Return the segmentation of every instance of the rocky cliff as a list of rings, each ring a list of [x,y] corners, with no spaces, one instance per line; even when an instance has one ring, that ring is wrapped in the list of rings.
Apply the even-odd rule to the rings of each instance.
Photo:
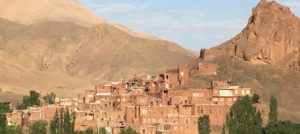
[[[255,64],[271,64],[279,68],[286,69],[289,67],[300,70],[300,19],[295,16],[288,7],[283,6],[276,2],[275,1],[269,2],[266,0],[261,0],[257,6],[253,10],[252,16],[249,19],[248,25],[244,29],[244,30],[232,39],[224,43],[219,46],[209,49],[203,49],[200,53],[200,57],[203,59],[210,59],[223,54],[227,54],[238,57]]]

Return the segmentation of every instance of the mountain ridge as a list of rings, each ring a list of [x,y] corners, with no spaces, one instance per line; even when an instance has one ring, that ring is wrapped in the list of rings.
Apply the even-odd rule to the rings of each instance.
[[[89,11],[76,0],[25,0],[27,1],[21,0],[11,0],[9,1],[0,1],[0,17],[15,22],[25,25],[29,25],[46,22],[52,21],[57,22],[70,22],[86,27],[92,27],[101,24],[107,24],[117,28],[133,36],[144,38],[155,39],[159,40],[159,38],[155,36],[148,35],[141,33],[135,32],[131,30],[120,24],[115,24],[107,20],[105,20],[95,15]]]
[[[110,29],[111,27],[104,24],[91,28],[87,28],[65,22],[47,22],[34,25],[26,26],[4,20],[0,21],[0,51],[4,54],[0,56],[3,62],[0,66],[2,70],[0,73],[1,78],[0,87],[2,92],[10,92],[20,94],[26,94],[28,90],[33,89],[41,91],[43,93],[53,91],[59,95],[73,97],[86,87],[92,87],[102,81],[112,81],[130,78],[134,75],[154,71],[153,73],[163,71],[170,66],[187,62],[193,58],[193,56],[180,47],[173,48],[174,44],[170,42],[158,40],[153,41],[130,36],[122,31],[117,29]],[[137,44],[139,48],[136,48],[136,45],[131,45],[132,42],[138,42],[144,44]],[[162,57],[152,58],[150,57],[162,55]],[[145,48],[138,54],[140,48]],[[176,50],[185,52],[184,53],[176,52]],[[117,31],[121,34],[116,35]],[[127,47],[128,50],[122,49]],[[115,41],[121,39],[116,43]],[[13,63],[7,61],[14,61]],[[149,57],[143,55],[149,55]],[[72,91],[72,93],[67,92]]]
[[[41,92],[58,91],[57,95],[66,95],[70,97],[76,96],[79,91],[103,81],[112,81],[130,78],[135,75],[146,73],[156,73],[161,72],[170,67],[179,64],[183,64],[196,58],[192,53],[175,43],[154,37],[136,33],[126,28],[99,18],[88,11],[77,2],[73,0],[30,0],[26,1],[22,0],[13,0],[11,1],[0,1],[0,9],[0,41],[0,51],[5,53],[3,62],[8,63],[7,65],[0,65],[0,67],[6,68],[6,71],[0,72],[0,76],[5,76],[6,79],[0,82],[0,87],[5,91],[16,93],[23,93],[31,89],[41,90]],[[9,66],[17,65],[20,68],[16,70],[9,68]],[[13,64],[7,61],[15,61]],[[22,71],[31,73],[26,73],[22,74]],[[66,94],[69,91],[73,92]],[[41,16],[35,14],[42,14]]]

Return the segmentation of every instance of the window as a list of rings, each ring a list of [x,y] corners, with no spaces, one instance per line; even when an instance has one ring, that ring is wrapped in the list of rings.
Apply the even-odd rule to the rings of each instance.
[[[249,95],[250,94],[250,90],[246,90],[246,94]]]
[[[169,78],[167,74],[166,77],[167,80]]]
[[[181,76],[184,76],[184,72],[181,72]]]
[[[167,84],[164,86],[168,89],[171,87],[169,86],[171,85]]]

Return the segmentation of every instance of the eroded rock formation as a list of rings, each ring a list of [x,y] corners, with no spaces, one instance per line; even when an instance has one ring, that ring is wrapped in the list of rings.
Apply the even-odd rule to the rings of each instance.
[[[265,0],[261,0],[259,4],[253,9],[253,13],[249,20],[248,24],[244,30],[232,39],[214,48],[203,51],[201,51],[200,57],[204,59],[209,59],[226,53],[238,57],[256,64],[271,64],[277,67],[285,69],[289,67],[300,70],[300,19],[295,16],[288,7],[283,6],[276,2],[275,1],[269,2]]]

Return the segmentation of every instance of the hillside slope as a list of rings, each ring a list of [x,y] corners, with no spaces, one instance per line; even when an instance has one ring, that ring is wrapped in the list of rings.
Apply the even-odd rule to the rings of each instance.
[[[125,79],[131,77],[135,74],[150,72],[162,71],[168,67],[190,61],[194,57],[191,53],[175,44],[167,41],[146,39],[132,36],[123,31],[106,24],[102,24],[89,28],[84,27],[67,22],[48,22],[27,26],[11,23],[5,20],[0,21],[0,33],[1,41],[0,50],[6,51],[8,53],[27,64],[29,68],[45,71],[66,73],[76,77],[87,78],[90,80],[114,80],[123,78]]]
[[[157,39],[135,37],[120,29],[104,23],[89,28],[69,22],[46,22],[29,25],[24,25],[9,21],[4,19],[0,19],[0,50],[6,53],[9,56],[1,57],[4,62],[12,61],[11,57],[16,60],[14,63],[23,67],[23,70],[4,70],[0,72],[0,77],[6,80],[0,81],[0,87],[11,87],[6,89],[19,93],[24,93],[24,90],[35,89],[43,91],[60,91],[56,93],[64,96],[64,92],[73,88],[74,91],[78,88],[89,86],[108,80],[117,80],[130,78],[137,74],[146,73],[154,73],[164,71],[165,69],[178,64],[182,64],[190,61],[195,58],[193,54],[176,44],[171,42]],[[21,71],[25,72],[31,69],[34,73],[27,75]],[[9,64],[3,63],[0,68],[9,66]],[[18,79],[13,77],[20,74],[23,76]],[[71,92],[70,96],[77,96],[76,92]],[[83,85],[79,84],[77,80],[82,81]],[[70,87],[68,88],[60,88],[62,87]],[[17,88],[12,88],[13,85]],[[25,85],[19,83],[26,83]]]
[[[1,76],[0,79],[0,94],[4,96],[0,100],[0,101],[4,101],[5,97],[9,98],[9,96],[14,96],[14,94],[27,94],[29,90],[35,90],[40,91],[44,94],[52,91],[57,93],[62,96],[74,97],[73,95],[80,92],[83,88],[90,88],[93,86],[86,80],[71,77],[67,75],[59,73],[49,73],[28,68],[23,64],[12,56],[5,52],[0,51],[0,72]],[[2,93],[10,93],[5,95]],[[17,100],[21,100],[18,97]],[[70,91],[72,91],[71,93],[70,95]]]
[[[261,94],[260,95],[264,102],[268,102],[272,94],[277,97],[279,104],[279,117],[282,119],[288,120],[296,122],[300,122],[300,106],[298,103],[300,100],[300,82],[299,84],[300,76],[300,72],[293,69],[289,69],[284,71],[272,65],[253,64],[245,61],[241,59],[227,55],[222,55],[208,60],[204,60],[200,59],[193,62],[194,63],[189,65],[192,71],[191,74],[192,81],[189,84],[189,86],[194,87],[210,87],[210,82],[215,80],[219,80],[223,81],[225,80],[229,81],[231,85],[237,85],[245,87],[250,87],[253,93]],[[198,69],[198,63],[214,63],[218,65],[218,71],[216,76],[205,76],[197,75]]]

